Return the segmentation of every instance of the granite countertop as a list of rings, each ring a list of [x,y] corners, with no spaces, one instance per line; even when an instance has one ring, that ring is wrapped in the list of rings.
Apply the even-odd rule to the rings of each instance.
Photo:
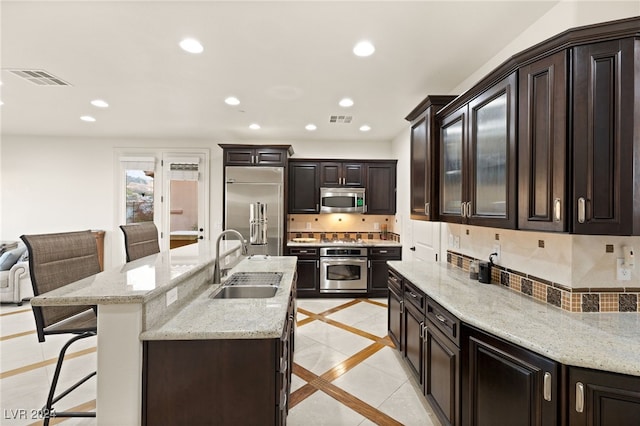
[[[141,340],[179,340],[280,338],[285,324],[290,295],[294,280],[297,258],[292,256],[268,257],[257,256],[244,259],[229,272],[229,276],[236,272],[282,272],[283,276],[276,295],[270,298],[254,299],[213,299],[209,297],[221,286],[216,284],[203,284],[199,292],[175,315],[162,324],[142,333]]]
[[[485,331],[566,365],[589,368],[631,375],[640,376],[640,313],[571,313],[535,300],[495,284],[483,284],[468,278],[468,273],[442,262],[388,261],[390,266],[465,323]]]
[[[347,243],[343,242],[339,242],[323,241],[318,239],[313,242],[301,242],[287,241],[287,247],[337,247],[341,246],[348,247],[401,247],[402,243],[392,240],[370,239],[364,239],[359,242],[351,242]]]
[[[117,267],[112,268],[31,299],[31,304],[36,306],[117,304],[143,303],[172,288],[205,268],[213,268],[216,255],[216,247],[214,241],[202,241],[141,258]],[[225,240],[221,242],[221,258],[228,256],[235,251],[239,251],[240,242],[235,240]]]

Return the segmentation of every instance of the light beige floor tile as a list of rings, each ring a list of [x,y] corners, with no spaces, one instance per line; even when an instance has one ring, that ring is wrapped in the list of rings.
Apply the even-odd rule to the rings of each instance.
[[[404,380],[390,375],[365,364],[360,364],[336,379],[332,383],[370,405],[376,407],[380,405],[396,391],[403,384]]]
[[[317,392],[312,395],[301,402],[288,413],[287,424],[291,426],[318,426],[322,425],[331,426],[355,426],[362,422],[364,417],[322,392]]]
[[[317,375],[321,375],[338,364],[346,360],[348,356],[338,351],[326,346],[320,344],[316,344],[308,347],[303,350],[294,352],[294,362],[314,373]]]
[[[322,344],[341,352],[346,355],[350,356],[358,352],[373,343],[372,340],[359,336],[332,325],[324,323],[320,321],[315,321],[300,327],[301,334]]]
[[[328,315],[327,317],[351,326],[361,321],[365,318],[377,318],[377,316],[386,317],[386,309],[376,305],[364,302],[360,302],[346,309],[339,310]]]
[[[345,298],[332,298],[328,299],[297,299],[297,307],[301,308],[314,313],[321,313],[334,308],[338,306],[342,305],[351,301],[353,299]]]
[[[387,316],[386,311],[382,317],[378,314],[373,315],[363,319],[362,318],[357,322],[355,322],[352,326],[361,330],[369,333],[379,337],[385,337],[388,333]]]
[[[404,384],[377,408],[406,426],[440,426],[439,422],[428,406],[425,399],[419,393],[409,379]]]

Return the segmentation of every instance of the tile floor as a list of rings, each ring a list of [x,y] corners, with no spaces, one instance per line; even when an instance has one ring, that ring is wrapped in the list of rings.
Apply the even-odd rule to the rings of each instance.
[[[289,426],[331,425],[340,426],[373,425],[403,425],[438,426],[439,422],[421,395],[417,385],[387,336],[387,312],[385,299],[298,299],[298,309],[293,373],[288,422]],[[51,336],[42,344],[37,341],[33,316],[29,304],[25,303],[22,307],[0,305],[0,425],[40,425],[36,412],[44,403],[59,349],[68,338]],[[61,386],[71,383],[94,369],[96,362],[96,338],[89,338],[75,344],[70,351],[73,358],[66,361],[61,378]],[[95,410],[95,378],[66,397],[59,409]],[[67,425],[96,425],[96,419],[57,419],[51,424],[60,423]]]

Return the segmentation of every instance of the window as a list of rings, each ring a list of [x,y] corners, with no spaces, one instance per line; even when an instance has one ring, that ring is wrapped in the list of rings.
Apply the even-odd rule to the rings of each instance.
[[[154,221],[154,190],[155,158],[122,158],[121,160],[125,176],[126,197],[125,208],[125,223],[128,224],[142,222]]]

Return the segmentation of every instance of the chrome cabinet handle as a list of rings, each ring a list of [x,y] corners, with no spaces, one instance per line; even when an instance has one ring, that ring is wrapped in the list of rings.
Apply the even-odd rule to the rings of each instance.
[[[552,378],[551,373],[545,371],[543,385],[543,395],[545,400],[547,401],[551,401],[552,399]]]
[[[438,320],[439,321],[443,323],[447,322],[446,321],[446,318],[444,317],[440,314],[435,314],[435,315]]]
[[[418,297],[416,294],[410,291],[409,292],[410,296],[415,299]]]
[[[472,210],[471,209],[471,202],[467,202],[466,205],[466,217],[469,218],[471,217]]]
[[[578,200],[578,222],[581,223],[585,223],[586,213],[586,201],[584,197],[580,197]]]
[[[554,221],[556,222],[560,222],[561,220],[561,201],[559,198],[555,198],[554,201]]]
[[[461,217],[466,217],[465,215],[466,209],[465,211],[466,205],[466,203],[465,202],[461,202],[460,209],[461,210],[460,213]]]
[[[379,250],[379,254],[385,254],[389,251],[386,250]]]
[[[404,314],[404,301],[400,301],[400,313],[403,314]]]
[[[582,413],[584,410],[584,387],[583,383],[577,381],[576,386],[576,406],[575,408],[577,412]]]
[[[430,213],[430,203],[426,202],[428,203],[425,203],[425,205],[424,209],[425,215],[429,215]]]
[[[425,336],[424,332],[425,330],[425,325],[423,320],[419,325],[420,329],[420,336],[423,340]]]

